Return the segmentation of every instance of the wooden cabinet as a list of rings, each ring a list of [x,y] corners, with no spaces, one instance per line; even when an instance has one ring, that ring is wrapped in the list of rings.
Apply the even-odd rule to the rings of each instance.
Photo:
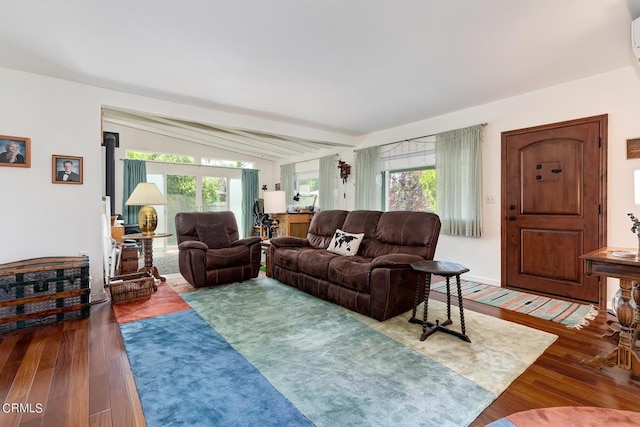
[[[122,243],[124,234],[124,226],[120,225],[113,225],[111,228],[111,237],[119,243]]]
[[[306,238],[313,215],[312,213],[287,213],[283,214],[275,214],[274,216],[279,222],[279,235],[293,236],[298,237]]]
[[[125,274],[134,273],[138,271],[139,265],[138,247],[130,248],[121,247],[121,256],[119,273],[120,275]]]

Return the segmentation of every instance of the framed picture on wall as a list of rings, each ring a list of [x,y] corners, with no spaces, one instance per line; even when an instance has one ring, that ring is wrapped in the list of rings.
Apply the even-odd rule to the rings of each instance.
[[[0,166],[13,167],[21,167],[30,168],[30,138],[7,136],[0,135]]]
[[[60,155],[53,154],[52,157],[52,182],[56,184],[83,184],[83,157]]]

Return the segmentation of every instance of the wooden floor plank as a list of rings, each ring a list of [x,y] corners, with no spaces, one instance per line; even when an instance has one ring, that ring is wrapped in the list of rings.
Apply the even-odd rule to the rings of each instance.
[[[24,399],[28,402],[45,401],[43,414],[26,413],[10,420],[0,413],[0,427],[51,427],[75,425],[98,427],[145,426],[144,416],[122,340],[110,303],[93,305],[90,319],[74,320],[0,335],[0,402],[6,402],[10,399]],[[556,334],[559,338],[542,356],[507,388],[471,425],[482,426],[510,414],[530,409],[550,406],[573,405],[597,406],[640,411],[640,378],[632,377],[630,372],[617,368],[592,369],[582,364],[582,360],[604,353],[614,347],[615,343],[601,336],[608,331],[606,313],[602,313],[589,325],[581,330],[570,329],[562,325],[471,301],[465,301],[465,310],[471,310]],[[434,299],[445,300],[432,293]]]
[[[69,396],[71,397],[67,402],[66,415],[67,426],[72,427],[86,427],[89,416],[89,355],[88,332],[88,327],[76,328],[75,333],[73,356],[71,368],[72,375],[69,384]]]

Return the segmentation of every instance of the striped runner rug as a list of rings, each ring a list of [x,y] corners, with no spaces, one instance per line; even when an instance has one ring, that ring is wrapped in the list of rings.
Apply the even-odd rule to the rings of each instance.
[[[587,324],[597,316],[598,312],[593,305],[583,304],[546,297],[475,282],[462,280],[461,285],[463,298],[481,303],[559,323],[571,328],[580,329]],[[431,290],[446,294],[446,281],[431,284]],[[457,294],[455,280],[451,280],[451,294],[454,301]]]

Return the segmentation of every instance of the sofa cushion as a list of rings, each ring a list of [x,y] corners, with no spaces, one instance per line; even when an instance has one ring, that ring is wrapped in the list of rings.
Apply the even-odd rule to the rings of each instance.
[[[217,223],[219,224],[203,225],[199,224],[194,227],[198,236],[199,240],[207,245],[209,249],[215,249],[226,248],[232,245],[229,236],[226,226],[221,223]]]
[[[299,272],[299,257],[304,251],[310,249],[307,247],[283,247],[281,248],[277,248],[273,253],[273,264],[294,272]]]
[[[372,265],[372,259],[366,257],[355,255],[357,256],[344,257],[338,256],[330,261],[328,271],[328,277],[330,281],[344,287],[352,289],[361,292],[369,293],[369,282]]]
[[[307,237],[310,245],[315,248],[323,249],[327,248],[336,230],[341,227],[349,211],[339,210],[326,210],[314,214],[312,219]]]
[[[364,256],[375,258],[382,255],[394,253],[404,253],[421,256],[426,259],[433,259],[434,254],[440,230],[440,221],[438,216],[432,213],[404,211],[383,212],[378,222],[375,235],[371,243],[362,248],[361,252]]]
[[[338,255],[323,249],[307,249],[300,254],[298,265],[299,271],[315,278],[320,279],[328,280],[328,268],[331,260],[340,256]]]
[[[356,234],[352,233],[348,233],[338,229],[335,233],[331,241],[327,250],[336,254],[346,256],[355,256],[364,237],[364,233],[360,233]]]
[[[248,247],[243,245],[244,246],[236,246],[218,249],[209,249],[206,253],[206,270],[212,269],[236,266],[239,266],[250,263],[250,252]]]

